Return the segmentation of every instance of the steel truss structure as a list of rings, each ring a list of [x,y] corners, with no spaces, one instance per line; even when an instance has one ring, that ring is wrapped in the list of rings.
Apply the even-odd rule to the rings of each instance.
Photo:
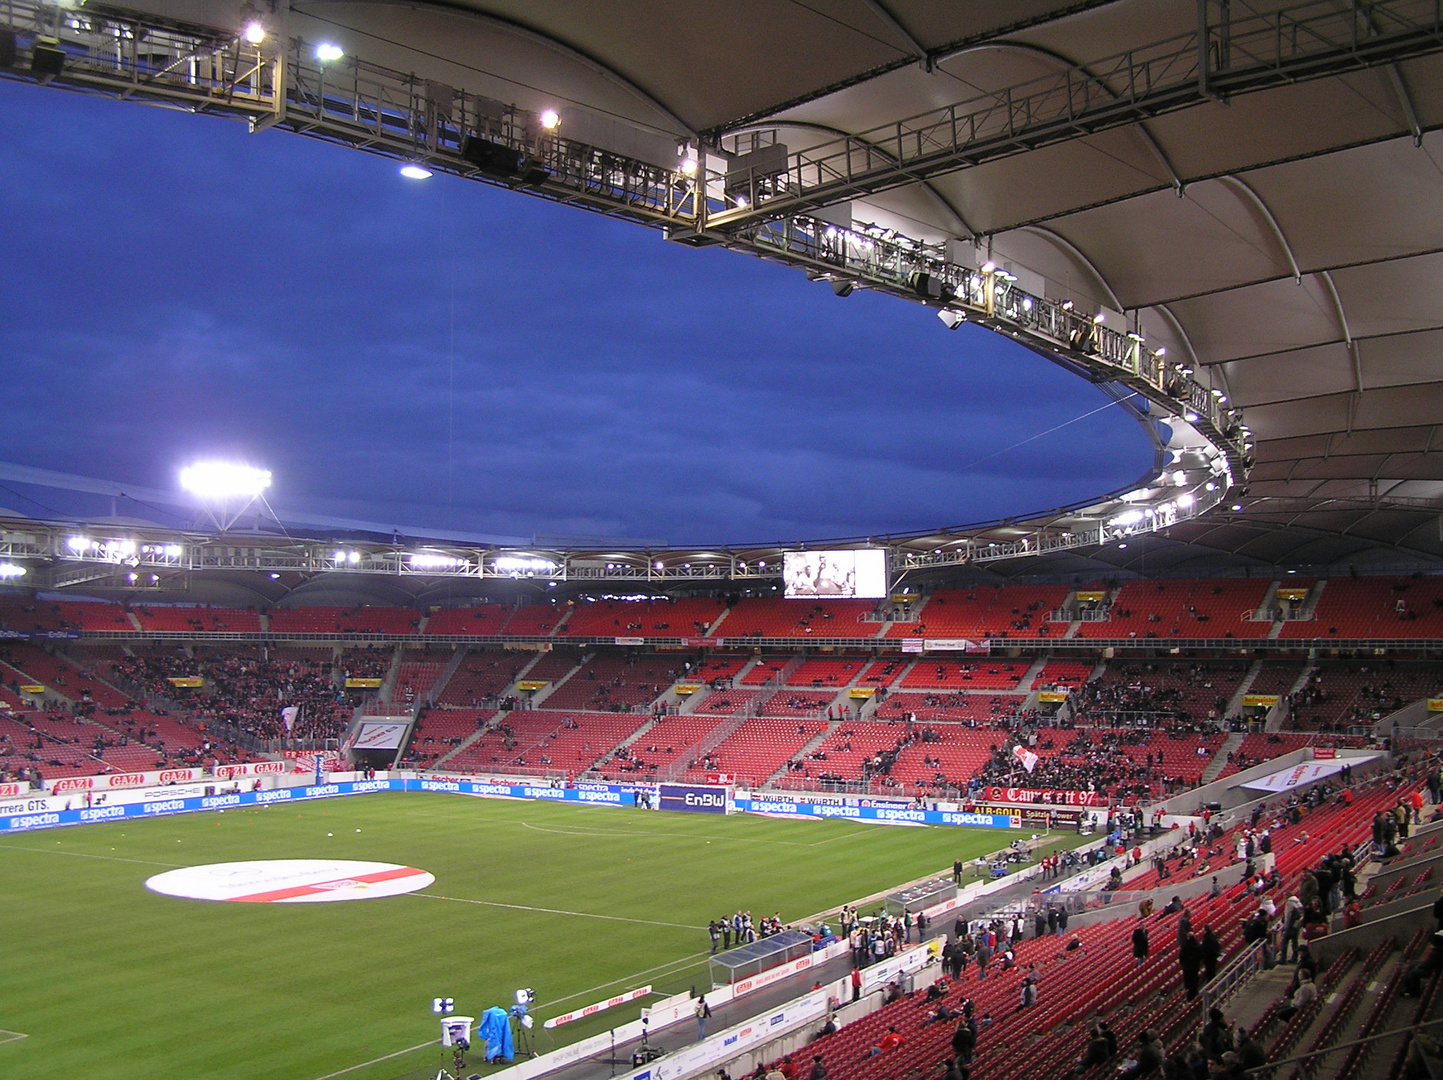
[[[648,162],[581,142],[529,111],[353,56],[323,63],[301,39],[247,43],[238,28],[185,24],[115,5],[0,0],[0,32],[13,40],[0,76],[250,122],[253,131],[274,126],[659,228],[679,243],[725,246],[802,269],[839,289],[870,288],[934,307],[953,325],[965,319],[1006,335],[1123,397],[1146,400],[1154,439],[1164,423],[1173,437],[1159,450],[1156,474],[1130,495],[1028,521],[875,541],[888,545],[893,575],[1100,545],[1198,516],[1228,499],[1252,468],[1252,436],[1225,395],[1194,380],[1192,368],[1147,346],[1143,328],[1118,312],[1088,311],[1026,291],[969,245],[935,244],[866,225],[840,226],[824,220],[831,205],[1211,101],[1443,52],[1443,11],[1438,0],[1307,0],[1274,12],[1234,18],[1229,0],[1198,0],[1198,26],[1189,33],[793,153],[753,130],[747,153],[737,129],[758,127],[757,118],[708,133],[704,144],[680,147],[674,164]],[[780,574],[780,549],[599,552],[350,546],[339,553],[329,541],[233,541],[199,536],[83,535],[26,521],[5,529],[0,555],[49,568],[58,587],[117,572],[137,575],[203,570],[491,577],[628,582],[771,580]]]

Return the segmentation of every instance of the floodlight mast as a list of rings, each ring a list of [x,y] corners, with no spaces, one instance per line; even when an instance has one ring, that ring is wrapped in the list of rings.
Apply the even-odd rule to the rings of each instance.
[[[264,492],[271,482],[271,475],[269,471],[242,464],[216,461],[196,463],[181,470],[180,477],[181,486],[199,500],[202,508],[220,533],[227,532],[257,500],[264,502]]]

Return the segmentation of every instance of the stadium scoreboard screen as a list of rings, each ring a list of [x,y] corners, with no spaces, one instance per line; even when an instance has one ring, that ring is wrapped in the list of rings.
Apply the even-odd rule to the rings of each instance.
[[[784,597],[788,599],[833,598],[881,599],[888,595],[886,552],[881,549],[857,549],[807,552],[786,552],[783,556]]]

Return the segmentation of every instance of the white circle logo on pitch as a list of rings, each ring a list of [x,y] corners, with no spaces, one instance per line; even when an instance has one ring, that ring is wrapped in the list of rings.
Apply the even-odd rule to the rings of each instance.
[[[185,867],[156,875],[145,882],[147,888],[160,894],[200,900],[261,903],[298,903],[364,900],[404,894],[427,887],[434,882],[434,875],[416,868],[387,863],[343,860],[312,860],[305,859],[234,862]]]

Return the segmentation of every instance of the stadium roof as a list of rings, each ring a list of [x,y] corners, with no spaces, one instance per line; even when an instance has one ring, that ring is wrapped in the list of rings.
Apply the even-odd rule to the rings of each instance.
[[[1431,1],[1385,0],[1360,7],[1326,1],[1223,4],[1190,0],[1020,0],[996,6],[911,0],[715,0],[703,6],[632,0],[605,3],[457,0],[402,4],[299,0],[263,19],[297,48],[328,40],[369,64],[414,74],[433,116],[450,113],[454,93],[538,115],[554,108],[568,137],[660,165],[678,148],[701,155],[730,200],[705,231],[667,230],[671,238],[745,246],[780,215],[805,214],[934,247],[965,268],[991,261],[1033,295],[1105,313],[1195,371],[1194,379],[1242,410],[1254,441],[1251,474],[1216,511],[1147,542],[1147,557],[1178,564],[1218,553],[1268,563],[1443,557],[1438,521],[1443,492],[1443,92],[1443,32]],[[194,0],[132,0],[126,8],[234,33],[253,8]],[[781,143],[796,180],[783,183],[761,165]],[[659,224],[659,211],[617,208],[618,213]],[[576,197],[579,204],[609,210],[597,197]],[[356,145],[396,152],[381,139]]]

